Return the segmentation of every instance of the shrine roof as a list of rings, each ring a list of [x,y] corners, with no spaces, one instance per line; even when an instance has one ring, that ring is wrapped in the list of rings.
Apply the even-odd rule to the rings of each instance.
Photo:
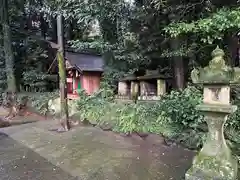
[[[149,75],[139,76],[135,77],[137,76],[127,76],[119,80],[122,81],[137,81],[137,80],[139,81],[144,80],[159,79],[169,79],[172,77],[167,77],[163,75],[159,74],[147,74]]]
[[[104,61],[101,55],[97,55],[88,53],[83,53],[67,51],[65,52],[65,56],[69,64],[66,64],[68,69],[74,68],[75,67],[81,71],[91,71],[102,72],[104,67]]]
[[[146,75],[137,77],[138,80],[142,80],[157,79],[167,79],[167,77],[163,75],[159,74],[150,74]]]

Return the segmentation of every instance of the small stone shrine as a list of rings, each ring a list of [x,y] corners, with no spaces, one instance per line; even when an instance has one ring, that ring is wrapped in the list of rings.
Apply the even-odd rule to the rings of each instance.
[[[143,75],[138,76],[134,75],[129,75],[119,80],[118,87],[118,94],[116,97],[119,99],[131,99],[135,93],[138,97],[138,100],[160,100],[163,95],[169,90],[168,85],[171,84],[171,78],[165,76],[159,73],[159,70],[145,70],[145,74]]]
[[[218,47],[212,52],[212,59],[207,67],[199,69],[194,69],[191,74],[192,82],[203,84],[204,90],[204,97],[203,104],[197,106],[197,109],[202,112],[208,125],[208,134],[207,139],[198,155],[194,158],[192,167],[188,170],[185,176],[185,180],[236,180],[238,168],[237,161],[233,155],[232,155],[231,151],[227,145],[224,136],[224,125],[227,119],[228,115],[236,111],[237,107],[230,104],[230,84],[236,84],[240,83],[240,68],[231,68],[225,64],[224,55],[224,51]]]

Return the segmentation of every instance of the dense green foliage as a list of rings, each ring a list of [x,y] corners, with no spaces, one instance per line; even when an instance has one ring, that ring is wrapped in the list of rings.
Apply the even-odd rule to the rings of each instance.
[[[59,92],[55,91],[57,92],[48,92],[40,93],[42,92],[34,93],[19,93],[18,96],[18,101],[17,99],[18,103],[22,98],[27,96],[29,100],[28,103],[30,109],[28,110],[33,111],[34,111],[42,115],[47,115],[48,111],[49,111],[48,107],[48,103],[49,99],[54,99],[59,97]]]
[[[172,37],[176,37],[182,34],[186,34],[191,33],[195,34],[199,36],[200,40],[206,43],[212,44],[214,40],[223,40],[225,36],[229,33],[236,33],[240,27],[240,8],[232,8],[234,9],[227,8],[223,8],[221,9],[215,13],[213,13],[210,17],[191,22],[192,23],[179,22],[181,23],[173,23],[169,25],[169,26],[165,28],[165,31],[169,33]]]
[[[49,99],[54,99],[58,97],[59,97],[59,92],[50,92],[48,93],[36,93],[29,96],[30,98],[31,107],[35,108],[33,109],[35,110],[39,113],[43,115],[47,115],[46,114],[48,111],[48,103]]]
[[[138,102],[137,104],[131,103],[124,104],[115,102],[111,99],[103,98],[103,90],[91,96],[87,96],[82,92],[80,93],[80,97],[78,101],[78,106],[80,119],[82,120],[86,119],[95,124],[96,123],[100,125],[109,125],[114,131],[126,133],[137,132],[150,132],[164,135],[169,138],[173,138],[178,141],[187,143],[188,146],[194,148],[201,146],[203,137],[205,137],[206,129],[202,116],[195,109],[196,105],[201,102],[201,91],[193,87],[189,87],[182,92],[173,91],[168,95],[164,96],[161,101],[154,103]],[[238,119],[237,119],[233,124],[229,124],[228,127],[238,127]],[[236,114],[231,117],[234,119]],[[199,128],[204,126],[205,128]]]
[[[104,91],[100,91],[91,96],[86,96],[84,92],[80,92],[80,97],[77,102],[79,111],[77,114],[80,120],[87,120],[94,124],[98,124],[100,126],[105,126],[110,127],[113,131],[125,133],[140,132],[161,134],[168,138],[172,139],[190,148],[200,148],[207,132],[207,128],[202,115],[194,108],[202,101],[201,91],[191,86],[181,92],[173,91],[169,94],[164,96],[161,101],[156,103],[138,102],[137,104],[131,103],[114,102],[111,98],[105,98]],[[229,117],[231,118],[226,125],[226,134],[229,144],[235,149],[240,143],[240,138],[237,132],[239,132],[239,121],[240,111],[238,111]]]
[[[179,82],[183,88],[193,66],[200,66],[204,65],[208,62],[210,53],[216,44],[223,46],[228,52],[231,61],[235,61],[237,45],[230,43],[235,40],[239,25],[239,10],[237,0],[232,0],[227,3],[223,1],[204,1],[200,0],[188,1],[184,0],[168,1],[153,0],[147,1],[136,0],[131,2],[122,0],[118,1],[94,0],[84,1],[86,0],[37,0],[35,1],[23,0],[17,1],[9,1],[9,7],[8,11],[9,15],[13,43],[12,44],[15,56],[15,72],[17,79],[18,88],[23,85],[25,91],[27,86],[35,87],[30,91],[41,91],[49,89],[48,85],[55,81],[49,81],[49,66],[53,62],[55,55],[49,47],[48,41],[56,42],[56,15],[63,14],[65,18],[65,32],[66,44],[79,51],[85,51],[101,53],[104,57],[106,64],[104,76],[105,81],[114,87],[118,78],[122,77],[124,74],[147,68],[152,69],[158,68],[162,74],[173,75],[178,88]],[[35,74],[41,74],[41,78]]]

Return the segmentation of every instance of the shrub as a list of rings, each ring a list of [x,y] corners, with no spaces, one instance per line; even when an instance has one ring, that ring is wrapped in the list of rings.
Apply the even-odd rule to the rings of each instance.
[[[189,86],[189,87],[182,91],[173,91],[169,94],[163,96],[161,100],[156,103],[144,103],[130,104],[116,103],[106,96],[101,95],[105,93],[103,89],[93,95],[87,96],[82,92],[80,92],[80,97],[78,101],[78,109],[82,119],[88,119],[89,121],[93,121],[97,124],[102,124],[107,123],[112,125],[114,131],[126,133],[137,132],[147,132],[159,134],[162,134],[167,137],[183,143],[188,147],[195,149],[201,147],[203,141],[206,137],[207,128],[203,129],[202,127],[206,126],[203,116],[196,110],[196,105],[202,102],[202,92],[197,88]],[[231,143],[235,145],[240,142],[240,138],[236,138],[235,133],[239,132],[240,126],[239,124],[240,110],[230,116],[227,125],[226,134]]]
[[[19,94],[19,96],[17,97],[21,98],[23,96],[28,96],[29,98],[30,104],[31,102],[31,107],[39,113],[45,115],[47,113],[48,109],[48,102],[50,99],[54,99],[58,97],[59,97],[59,92],[55,91],[57,92],[34,93],[28,94],[30,93],[24,94]]]
[[[192,128],[196,128],[203,120],[202,116],[194,109],[196,105],[201,102],[201,92],[194,88],[190,87],[181,92],[173,91],[172,93],[163,97],[162,100],[155,104],[146,103],[128,104],[116,103],[110,98],[102,95],[106,94],[104,90],[100,90],[100,91],[90,96],[88,96],[82,91],[79,92],[78,109],[79,110],[81,119],[88,119],[89,121],[93,121],[99,124],[106,123],[111,123],[114,127],[114,131],[126,133],[130,132],[145,132],[160,133],[170,137],[174,137],[181,133],[185,129]]]
[[[193,87],[189,87],[187,88],[181,92],[177,91],[173,91],[169,94],[165,95],[159,103],[159,111],[164,112],[170,118],[166,118],[168,122],[164,122],[164,123],[171,124],[178,124],[181,128],[185,129],[194,128],[198,127],[203,121],[203,116],[201,116],[199,112],[196,109],[196,105],[200,104],[202,100],[201,92],[197,89]]]
[[[226,123],[226,127],[232,129],[237,130],[235,131],[240,131],[240,109],[238,108],[236,112],[229,116],[229,118]],[[238,107],[240,107],[239,105]]]

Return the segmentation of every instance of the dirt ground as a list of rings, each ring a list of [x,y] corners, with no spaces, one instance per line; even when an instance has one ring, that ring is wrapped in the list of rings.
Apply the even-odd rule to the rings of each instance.
[[[60,134],[48,130],[57,126],[57,122],[52,120],[40,121],[36,123],[26,124],[19,126],[14,126],[0,129],[2,136],[0,140],[3,145],[1,151],[0,159],[8,159],[2,162],[2,166],[1,177],[6,177],[4,180],[11,176],[16,177],[21,180],[26,180],[26,172],[31,175],[31,179],[51,180],[56,179],[67,180],[73,178],[84,180],[141,180],[179,180],[183,178],[186,171],[191,165],[192,159],[195,153],[174,144],[169,146],[166,145],[163,138],[155,135],[150,135],[145,140],[136,135],[130,138],[111,132],[104,131],[99,128],[90,126],[86,127],[79,126],[68,132]],[[55,171],[51,170],[55,169],[61,173],[61,177],[57,176]],[[38,164],[32,162],[37,158]],[[7,175],[8,170],[10,172],[8,177]],[[44,164],[49,168],[44,168]],[[15,160],[18,156],[20,159]],[[18,168],[11,168],[15,166]]]

